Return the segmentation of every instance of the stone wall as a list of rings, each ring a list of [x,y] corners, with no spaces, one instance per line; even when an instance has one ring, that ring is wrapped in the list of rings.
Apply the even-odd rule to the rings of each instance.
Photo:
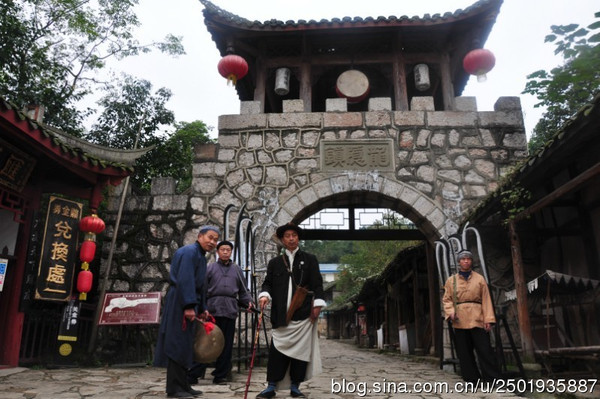
[[[113,262],[111,291],[164,289],[170,258],[176,249],[195,240],[198,226],[209,223],[222,226],[226,207],[233,205],[237,211],[243,206],[252,219],[256,240],[256,270],[260,272],[277,249],[271,238],[276,226],[296,218],[301,220],[311,214],[323,199],[338,198],[340,203],[359,192],[368,192],[381,204],[393,206],[414,221],[430,240],[453,234],[464,214],[497,187],[498,178],[514,163],[526,156],[526,139],[520,102],[517,97],[500,97],[493,111],[478,112],[475,97],[456,97],[455,111],[435,111],[432,97],[417,97],[412,100],[410,111],[392,111],[390,98],[370,98],[368,112],[347,112],[346,99],[328,99],[325,113],[305,113],[302,100],[284,100],[282,114],[261,114],[258,102],[241,102],[241,115],[224,115],[220,117],[218,143],[199,146],[196,151],[191,194],[176,196],[172,179],[155,179],[151,195],[143,197],[128,194]],[[346,170],[328,170],[323,166],[328,162],[321,150],[322,143],[339,144],[363,143],[366,147],[372,140],[392,145],[393,167],[377,169],[357,165]],[[118,207],[118,192],[110,199],[106,217],[109,238]]]

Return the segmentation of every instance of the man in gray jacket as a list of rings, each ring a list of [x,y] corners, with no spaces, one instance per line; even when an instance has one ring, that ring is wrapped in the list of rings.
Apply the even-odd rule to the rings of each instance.
[[[221,241],[217,246],[218,261],[208,264],[206,279],[207,295],[207,309],[215,318],[216,323],[223,332],[225,342],[223,351],[216,361],[213,373],[213,384],[221,384],[226,382],[232,366],[232,353],[236,319],[238,315],[239,303],[249,310],[254,307],[251,296],[244,280],[241,268],[231,260],[233,245],[230,241]]]

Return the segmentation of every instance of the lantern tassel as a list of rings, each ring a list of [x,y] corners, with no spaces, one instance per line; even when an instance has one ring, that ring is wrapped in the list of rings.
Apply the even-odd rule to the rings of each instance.
[[[229,74],[226,79],[227,79],[227,84],[229,87],[230,83],[235,87],[237,82],[237,76],[234,74]]]
[[[87,293],[85,292],[81,292],[79,295],[79,300],[83,301],[87,300]]]

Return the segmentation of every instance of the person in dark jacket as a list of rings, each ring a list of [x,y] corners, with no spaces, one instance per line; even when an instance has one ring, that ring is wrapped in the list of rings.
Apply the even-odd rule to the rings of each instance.
[[[233,245],[230,241],[221,241],[217,246],[218,261],[208,264],[205,285],[207,289],[207,309],[215,319],[216,324],[222,331],[224,338],[224,348],[215,363],[215,368],[212,373],[214,384],[222,384],[228,381],[229,376],[232,366],[232,354],[235,331],[235,322],[237,318],[239,306],[244,306],[249,312],[254,307],[251,296],[248,290],[240,267],[231,260]],[[204,375],[207,364],[197,364],[188,372],[188,381],[195,382]]]
[[[321,372],[320,353],[318,343],[317,321],[322,307],[326,304],[323,298],[323,284],[317,259],[314,255],[299,249],[299,241],[302,229],[294,224],[289,223],[276,229],[277,237],[285,248],[285,253],[270,260],[267,267],[267,273],[258,299],[261,311],[270,301],[272,302],[270,318],[273,329],[267,367],[267,388],[257,395],[258,399],[275,397],[277,388],[289,386],[291,396],[297,398],[306,396],[299,390],[300,383]],[[302,286],[309,291],[303,301],[294,301],[293,296]],[[290,305],[296,310],[290,313],[290,320],[288,324],[287,316]]]
[[[166,295],[161,323],[159,329],[154,361],[154,365],[158,367],[167,367],[166,391],[167,397],[184,398],[190,398],[201,395],[201,391],[194,390],[190,385],[187,379],[187,372],[193,362],[193,346],[195,331],[199,323],[195,322],[196,316],[203,320],[209,316],[206,307],[204,295],[204,287],[207,263],[205,254],[215,249],[220,233],[218,228],[214,226],[204,226],[199,231],[198,237],[195,243],[181,247],[175,253],[171,262],[170,275],[170,286]]]

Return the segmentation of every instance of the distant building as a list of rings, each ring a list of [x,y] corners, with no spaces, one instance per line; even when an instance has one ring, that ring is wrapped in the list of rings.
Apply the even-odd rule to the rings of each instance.
[[[338,268],[338,264],[333,264],[327,263],[329,264],[320,264],[320,270],[323,280],[324,283],[332,282],[333,281],[337,280],[337,279],[339,272]]]

